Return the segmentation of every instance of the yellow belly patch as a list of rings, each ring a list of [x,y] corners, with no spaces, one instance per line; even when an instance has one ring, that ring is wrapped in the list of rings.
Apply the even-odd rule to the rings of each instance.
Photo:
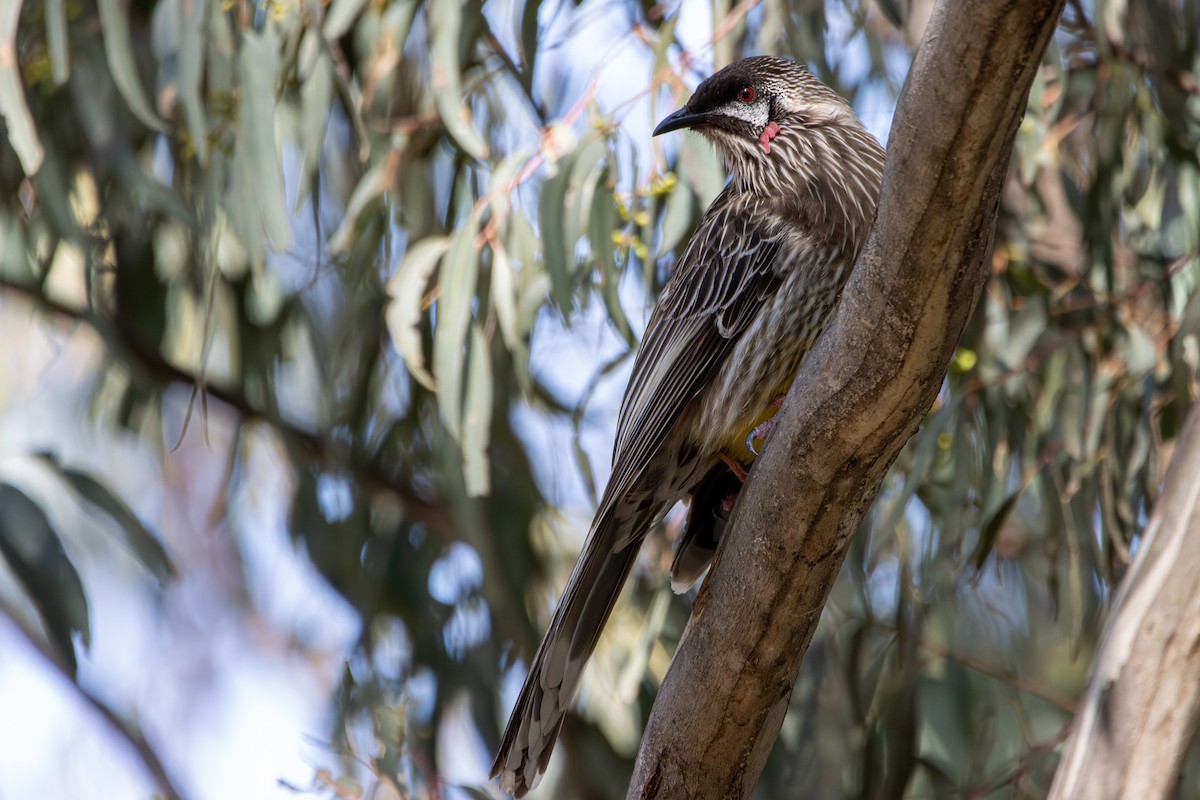
[[[773,402],[775,398],[786,395],[795,376],[796,365],[811,348],[817,337],[813,335],[805,337],[788,337],[784,340],[788,346],[796,348],[796,361],[784,368],[783,381],[774,387],[774,391],[766,395],[767,399],[760,413],[753,418],[744,420],[732,426],[730,438],[725,442],[720,452],[747,467],[755,460],[755,455],[746,448],[746,439],[750,432],[764,422],[774,417],[779,412]],[[763,443],[759,442],[757,446],[761,452]],[[788,359],[780,359],[786,364]]]
[[[755,417],[733,428],[733,432],[730,438],[724,445],[721,451],[730,458],[748,467],[755,460],[755,455],[746,448],[746,439],[753,430],[764,422],[774,417],[779,412],[772,403],[768,403],[761,413]],[[788,387],[784,387],[782,391],[778,392],[775,396],[786,393]],[[760,441],[757,445],[761,453],[762,444]]]

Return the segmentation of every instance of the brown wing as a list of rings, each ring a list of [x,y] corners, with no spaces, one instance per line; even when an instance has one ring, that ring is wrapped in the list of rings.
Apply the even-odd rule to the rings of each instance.
[[[635,486],[686,407],[714,377],[761,305],[778,287],[782,279],[778,261],[782,236],[759,201],[726,190],[715,200],[680,259],[675,272],[660,295],[642,341],[622,404],[618,423],[612,473],[596,516],[602,518]],[[630,529],[615,543],[618,547],[645,532]]]
[[[517,700],[492,769],[504,788],[520,796],[535,784],[545,768],[569,704],[609,614],[635,560],[642,537],[660,511],[662,497],[644,473],[688,403],[710,382],[756,311],[781,282],[776,273],[780,243],[753,202],[726,192],[715,201],[680,259],[676,272],[659,298],[636,359],[620,415],[613,471],[583,550],[570,577]]]

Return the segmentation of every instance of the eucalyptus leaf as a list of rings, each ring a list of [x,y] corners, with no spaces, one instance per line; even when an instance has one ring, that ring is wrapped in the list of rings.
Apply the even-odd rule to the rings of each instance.
[[[207,163],[209,150],[207,117],[201,95],[206,50],[204,32],[207,28],[208,0],[193,0],[184,3],[180,20],[178,66],[178,85],[179,97],[187,130],[198,161],[202,164]]]
[[[334,89],[334,67],[329,58],[322,51],[315,59],[309,74],[302,84],[300,93],[301,111],[301,139],[303,143],[305,184],[317,179],[319,171]]]
[[[613,188],[607,167],[599,178],[592,200],[587,230],[593,256],[599,267],[601,284],[600,290],[610,320],[618,333],[630,348],[636,347],[637,341],[621,304],[619,292],[621,275],[614,258],[613,234],[616,229],[617,215]]]
[[[367,5],[368,0],[333,0],[329,7],[322,30],[324,37],[331,40],[340,38],[347,32]]]
[[[475,241],[478,231],[478,221],[473,219],[457,232],[444,258],[439,278],[433,349],[433,375],[437,379],[439,409],[447,432],[457,443],[462,441],[464,348],[472,317],[471,313],[478,274],[479,253]]]
[[[430,46],[432,77],[431,91],[440,117],[457,144],[469,155],[480,160],[488,156],[488,148],[472,124],[469,107],[462,86],[462,67],[459,56],[462,27],[462,6],[455,2],[440,2],[429,5]]]
[[[540,30],[538,16],[541,5],[541,0],[526,0],[520,18],[520,28],[519,33],[521,45],[522,67],[521,78],[523,85],[527,92],[531,90],[538,48],[538,38]]]
[[[65,0],[44,0],[46,41],[51,63],[51,78],[56,86],[61,86],[67,82],[70,70],[69,53]],[[14,5],[21,5],[18,1]]]
[[[513,267],[506,254],[504,247],[497,242],[492,248],[490,298],[495,310],[499,329],[506,348],[512,353],[519,353],[523,346],[520,340],[519,321]]]
[[[174,576],[175,570],[165,550],[156,536],[149,531],[127,505],[108,488],[91,476],[80,471],[55,465],[60,473],[83,499],[113,519],[123,533],[125,542],[141,564],[163,585]]]
[[[277,69],[277,42],[271,34],[244,33],[238,63],[238,80],[243,96],[238,108],[238,172],[234,179],[240,182],[245,197],[254,199],[248,208],[254,210],[263,230],[276,250],[285,250],[291,243],[290,223],[283,198],[284,185],[276,143],[274,118],[275,102],[275,77]],[[253,237],[242,243],[251,248],[257,243]]]
[[[341,254],[349,250],[352,245],[361,217],[371,204],[379,200],[387,190],[390,184],[388,161],[381,159],[373,164],[359,179],[350,197],[345,214],[329,242],[329,250],[335,254]]]
[[[394,276],[388,282],[387,289],[390,299],[387,312],[387,324],[393,340],[407,367],[416,380],[427,389],[434,391],[436,387],[434,379],[425,366],[424,352],[419,325],[423,317],[422,306],[425,289],[434,270],[450,246],[451,240],[445,237],[433,237],[422,240],[410,247]]]
[[[147,127],[160,132],[165,131],[165,125],[155,112],[143,89],[134,57],[134,49],[130,40],[129,0],[97,0],[105,51],[113,80],[131,112]]]
[[[543,245],[543,261],[551,286],[551,299],[561,314],[566,318],[570,313],[575,285],[572,277],[573,249],[568,246],[565,225],[565,202],[569,187],[570,173],[569,166],[574,157],[568,156],[559,162],[557,171],[543,183],[539,207],[539,220]]]
[[[78,572],[64,550],[58,535],[43,510],[22,491],[4,482],[0,487],[0,553],[41,616],[47,633],[74,675],[77,666],[73,636],[78,634],[86,647],[90,637],[88,603]]]
[[[685,236],[692,230],[698,218],[698,211],[693,193],[683,185],[677,185],[668,198],[663,215],[661,236],[657,254],[661,257],[674,250],[683,243]]]
[[[490,466],[487,450],[492,417],[493,383],[490,352],[487,339],[477,322],[471,326],[470,348],[462,429],[462,443],[465,486],[468,497],[479,497],[487,495],[491,491]]]
[[[28,177],[37,173],[44,157],[44,152],[27,105],[15,55],[0,58],[0,115],[4,120],[10,144],[20,160],[22,168]],[[0,53],[15,54],[17,49],[15,40],[21,7],[21,0],[14,0],[0,6]]]

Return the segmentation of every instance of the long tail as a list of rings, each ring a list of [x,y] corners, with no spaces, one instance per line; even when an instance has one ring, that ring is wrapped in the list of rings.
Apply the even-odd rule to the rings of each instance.
[[[491,777],[500,777],[501,788],[519,798],[536,786],[545,770],[568,708],[578,687],[583,671],[639,551],[643,537],[639,535],[621,549],[614,551],[611,543],[618,541],[618,527],[611,513],[597,519],[565,589],[546,634],[537,651],[503,736],[499,751],[491,771]],[[621,532],[632,529],[622,519]]]

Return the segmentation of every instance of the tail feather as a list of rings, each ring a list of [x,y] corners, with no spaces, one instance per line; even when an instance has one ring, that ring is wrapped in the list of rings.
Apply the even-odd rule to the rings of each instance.
[[[605,623],[636,559],[644,534],[653,519],[636,519],[632,527],[623,520],[619,530],[641,527],[642,534],[619,550],[613,551],[609,543],[617,541],[617,526],[613,513],[597,520],[555,612],[547,633],[538,649],[507,726],[490,777],[499,777],[502,789],[519,798],[536,786],[545,770],[569,706],[579,685],[586,662],[594,650]]]

